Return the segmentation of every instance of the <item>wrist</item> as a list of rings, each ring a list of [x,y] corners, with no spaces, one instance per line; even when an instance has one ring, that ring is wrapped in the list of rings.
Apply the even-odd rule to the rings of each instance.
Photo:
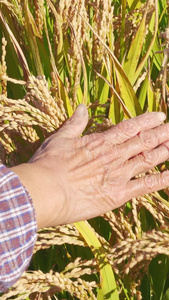
[[[19,178],[22,184],[25,188],[31,197],[36,214],[37,223],[38,229],[46,227],[55,226],[59,225],[62,221],[61,215],[60,210],[61,212],[61,189],[59,186],[58,182],[54,184],[54,191],[52,187],[53,183],[52,177],[50,173],[46,168],[40,167],[35,163],[25,163],[27,164],[22,164],[11,168],[10,170],[14,172]]]

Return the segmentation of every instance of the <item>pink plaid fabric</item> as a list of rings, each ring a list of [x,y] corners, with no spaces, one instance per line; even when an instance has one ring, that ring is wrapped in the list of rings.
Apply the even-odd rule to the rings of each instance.
[[[32,256],[34,244],[35,244],[37,235],[37,227],[34,208],[33,209],[32,201],[28,193],[21,183],[17,175],[12,172],[4,165],[0,164],[0,292],[5,291],[17,281],[29,264]]]

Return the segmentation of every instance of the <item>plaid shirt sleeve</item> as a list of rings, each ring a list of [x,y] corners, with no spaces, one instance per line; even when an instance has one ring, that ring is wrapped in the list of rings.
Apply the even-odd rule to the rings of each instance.
[[[37,233],[37,227],[35,213],[33,206],[32,201],[28,193],[21,183],[18,176],[16,175],[5,166],[0,163],[0,292],[4,292],[6,290],[16,282],[28,266],[30,262],[33,251],[33,248],[36,241]]]

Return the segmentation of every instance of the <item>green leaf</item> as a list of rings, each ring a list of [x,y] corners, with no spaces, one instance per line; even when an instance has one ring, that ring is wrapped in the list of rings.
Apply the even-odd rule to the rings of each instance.
[[[154,293],[154,300],[162,300],[165,284],[167,278],[167,274],[169,270],[169,259],[167,256],[163,255],[159,255],[155,258],[154,258],[150,264],[150,268],[149,266],[152,282],[152,286]]]
[[[104,298],[103,292],[102,289],[99,289],[97,295],[97,300],[103,300]]]
[[[82,102],[83,104],[83,95],[82,90],[79,84],[77,91],[77,105],[81,104]]]
[[[124,70],[130,81],[132,85],[134,84],[136,79],[135,77],[135,73],[139,60],[144,42],[145,35],[146,31],[146,24],[147,10],[146,10],[138,30],[132,42],[127,56],[125,60],[124,66]]]
[[[38,34],[36,28],[35,22],[31,13],[29,9],[28,2],[28,0],[24,0],[24,4],[25,20],[25,28],[27,33],[27,37],[32,55],[36,70],[36,71],[38,75],[42,75],[44,74],[42,65],[39,53],[38,44],[37,46],[36,36],[38,36]]]
[[[98,88],[95,89],[98,91],[96,99],[99,99],[99,102],[103,104],[107,101],[109,93],[109,87],[107,83],[100,78],[98,78],[97,82]],[[106,66],[103,64],[102,66],[101,75],[107,79],[108,80],[110,80],[110,76],[108,74]]]
[[[153,55],[153,61],[159,71],[161,70],[162,63],[163,59],[163,53],[161,53],[161,49],[157,36],[156,38],[152,49],[151,56],[150,54],[151,58]]]
[[[60,79],[59,82],[59,88],[61,95],[61,99],[63,100],[64,104],[65,107],[67,112],[68,118],[70,118],[71,117],[73,113],[73,109],[72,107],[68,96],[64,85]]]
[[[134,10],[135,8],[139,8],[141,5],[142,4],[140,0],[127,0],[129,6],[131,10]]]
[[[113,122],[111,123],[116,124],[120,122],[120,104],[118,99],[115,94],[113,94],[110,101],[109,114],[109,119]]]
[[[148,57],[149,57],[154,45],[156,38],[158,30],[158,2],[159,1],[155,0],[155,13],[153,13],[152,18],[152,20],[154,24],[154,33],[148,48],[145,55],[142,59],[135,73],[135,81],[136,81],[145,65],[147,61]],[[152,22],[151,25],[152,27]]]
[[[83,237],[88,245],[91,249],[92,250],[94,255],[97,260],[99,265],[100,275],[100,284],[101,290],[99,290],[98,297],[99,300],[103,299],[110,300],[119,300],[118,291],[117,293],[117,288],[114,276],[111,265],[109,263],[106,257],[105,252],[95,234],[93,229],[92,229],[87,221],[82,221],[74,224]]]
[[[27,61],[23,52],[18,42],[5,19],[4,14],[3,16],[1,9],[0,11],[0,18],[9,36],[15,50],[15,54],[16,53],[21,64],[26,78],[30,75],[30,71],[28,66]]]
[[[121,22],[120,38],[120,63],[123,60],[125,51],[126,51],[125,38],[125,31],[126,15],[126,0],[122,0],[121,3],[121,8],[122,6],[121,11],[122,9],[121,15],[122,13]]]
[[[169,288],[168,288],[163,297],[162,300],[169,300]]]
[[[149,275],[145,275],[142,280],[141,285],[142,299],[151,300],[151,296],[150,281],[150,277]]]
[[[138,98],[140,105],[143,111],[145,106],[147,93],[148,80],[148,76],[147,75],[141,86],[139,94],[139,98]]]
[[[149,77],[148,79],[147,77],[147,94],[148,104],[148,108],[149,112],[156,111],[157,111],[158,105],[156,101],[155,94],[153,90],[152,84]]]
[[[134,117],[142,113],[142,110],[140,106],[139,102],[132,86],[128,78],[122,68],[120,64],[115,60],[113,60],[115,65],[115,69],[118,83],[121,97],[123,100],[126,106],[132,117]]]

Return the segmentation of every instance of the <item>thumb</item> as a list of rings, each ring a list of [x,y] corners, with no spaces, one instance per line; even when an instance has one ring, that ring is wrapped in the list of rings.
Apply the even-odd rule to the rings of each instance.
[[[88,122],[88,112],[86,107],[84,104],[80,104],[77,108],[73,115],[69,118],[59,130],[57,133],[57,137],[59,134],[59,136],[67,138],[73,138],[80,137],[82,133],[86,127]]]

